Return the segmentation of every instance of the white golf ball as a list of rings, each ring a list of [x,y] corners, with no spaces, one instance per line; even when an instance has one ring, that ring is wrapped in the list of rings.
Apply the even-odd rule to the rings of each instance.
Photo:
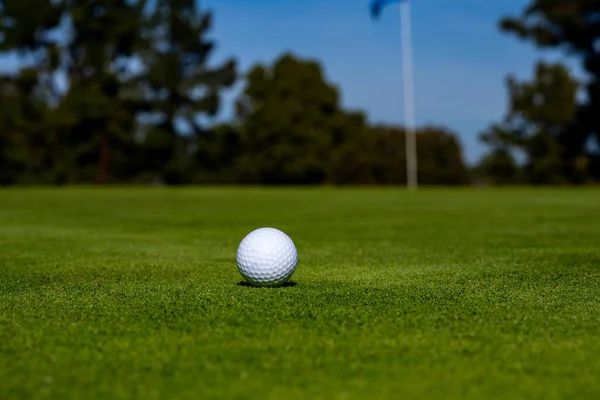
[[[293,242],[288,235],[278,229],[266,227],[257,229],[249,233],[241,242],[238,247],[236,259],[239,272],[247,282],[255,286],[278,286],[283,284],[290,279],[296,268],[298,260],[298,256],[296,248]]]

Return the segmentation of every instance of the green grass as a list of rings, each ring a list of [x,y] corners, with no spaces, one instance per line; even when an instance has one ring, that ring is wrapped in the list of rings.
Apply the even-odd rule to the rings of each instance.
[[[524,399],[599,399],[600,391],[600,189],[423,190],[415,193],[392,189],[144,189],[79,189],[17,189],[0,191],[0,399],[316,399],[439,398]],[[252,288],[239,285],[241,278],[234,264],[238,242],[252,229],[262,226],[275,226],[290,234],[298,249],[301,263],[292,279],[297,285],[283,288]]]

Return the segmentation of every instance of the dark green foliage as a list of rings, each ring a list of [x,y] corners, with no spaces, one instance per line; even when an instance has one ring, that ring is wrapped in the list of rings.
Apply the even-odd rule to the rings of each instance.
[[[468,184],[470,179],[462,157],[460,146],[455,134],[443,128],[435,127],[424,127],[416,131],[417,140],[419,171],[419,181],[425,185],[457,185]],[[365,179],[365,183],[369,182],[387,184],[406,184],[405,130],[391,126],[377,126],[366,131],[362,137],[356,140],[354,150],[369,174],[369,179]]]
[[[209,37],[214,15],[204,11],[196,0],[0,0],[0,53],[17,53],[21,58],[21,71],[0,76],[0,184],[35,183],[61,183],[158,182],[177,184],[209,182],[277,184],[405,184],[404,132],[401,128],[371,126],[363,113],[342,109],[339,90],[327,81],[318,62],[284,54],[269,65],[256,65],[246,74],[244,88],[238,99],[236,119],[213,126],[208,122],[219,113],[222,91],[232,87],[236,79],[236,64],[233,58],[215,66],[209,61],[216,45]],[[490,183],[579,184],[600,180],[600,47],[600,1],[532,0],[521,16],[502,19],[501,29],[545,48],[559,48],[580,59],[589,79],[578,85],[563,66],[538,63],[534,80],[521,83],[510,77],[507,82],[511,103],[504,121],[492,125],[481,137],[492,149],[475,171]],[[418,133],[419,180],[424,184],[465,184],[469,179],[456,135],[441,128],[421,128]],[[579,105],[575,96],[580,85],[586,89],[586,99]],[[58,85],[60,75],[67,85]]]
[[[484,159],[481,171],[485,171],[492,182],[515,183],[519,181],[521,173],[525,181],[534,184],[547,184],[580,183],[587,176],[586,161],[589,157],[585,152],[584,142],[579,141],[576,148],[572,148],[578,133],[574,122],[577,115],[576,95],[578,84],[562,64],[548,64],[541,62],[535,67],[535,75],[532,81],[519,82],[513,76],[506,79],[509,97],[509,108],[506,116],[501,123],[494,124],[481,135],[482,141],[492,148],[492,154]],[[515,152],[525,155],[525,164],[521,167],[517,167],[512,156]],[[512,178],[508,175],[511,171],[515,174]]]
[[[246,86],[242,96],[238,101],[238,116],[242,124],[241,131],[244,148],[240,161],[241,165],[250,166],[243,178],[245,181],[272,184],[322,183],[328,175],[329,159],[331,152],[344,143],[345,136],[351,134],[344,128],[359,129],[365,125],[361,119],[354,128],[345,124],[346,114],[339,106],[339,96],[337,90],[325,81],[320,66],[316,62],[299,60],[290,55],[285,55],[275,61],[272,67],[256,66],[248,73]]]
[[[545,173],[536,168],[531,173],[547,183],[551,183],[557,180],[565,180],[569,182],[583,182],[589,178],[600,181],[600,170],[595,167],[600,159],[600,150],[590,147],[590,143],[599,142],[600,134],[600,59],[600,48],[598,44],[600,40],[600,0],[580,0],[576,1],[558,0],[532,0],[520,16],[503,18],[500,23],[501,29],[533,43],[540,48],[558,48],[579,59],[583,68],[587,73],[587,80],[585,84],[586,100],[578,105],[574,121],[566,128],[567,132],[555,143],[541,142],[537,144],[544,153],[562,153],[563,160],[545,160],[543,168]],[[548,173],[549,169],[562,169],[565,171]],[[569,113],[572,108],[566,103]],[[557,161],[562,164],[557,166]]]
[[[49,151],[56,143],[56,137],[45,132],[45,120],[49,112],[47,104],[38,90],[37,82],[39,72],[32,68],[25,68],[15,76],[4,76],[0,80],[0,184],[26,183],[30,180],[41,180],[47,183],[56,183],[51,169],[53,161]]]
[[[213,127],[210,131],[198,136],[196,146],[196,161],[200,171],[196,179],[197,182],[208,183],[239,183],[244,176],[243,167],[239,161],[243,151],[244,145],[240,131],[240,127],[229,124],[222,124]]]
[[[218,111],[220,89],[233,85],[235,71],[233,60],[215,68],[207,64],[214,45],[205,38],[211,26],[211,15],[200,10],[196,1],[97,0],[23,1],[6,0],[0,3],[0,52],[17,52],[29,66],[16,76],[3,76],[3,97],[8,96],[19,104],[0,103],[0,140],[2,145],[0,165],[2,183],[16,183],[24,180],[41,183],[64,182],[95,182],[99,183],[130,181],[145,175],[154,175],[175,184],[189,179],[182,172],[190,167],[190,158],[186,152],[191,139],[185,137],[180,126],[187,125],[195,136],[203,131],[197,120],[203,116],[212,116]],[[57,89],[57,73],[66,79],[67,89]],[[32,117],[30,104],[34,104],[44,112]],[[140,120],[151,122],[140,126]]]
[[[151,44],[141,54],[146,70],[145,75],[141,78],[142,86],[150,104],[149,108],[153,118],[159,121],[151,133],[152,156],[145,158],[156,167],[155,172],[160,173],[162,167],[166,165],[168,183],[183,183],[192,179],[190,175],[188,150],[191,142],[190,138],[181,137],[178,125],[182,125],[195,137],[206,134],[206,130],[198,121],[198,115],[214,117],[219,109],[219,94],[221,90],[232,85],[236,77],[235,64],[232,60],[215,68],[207,68],[208,57],[215,45],[205,38],[211,27],[212,21],[211,15],[200,11],[198,2],[194,0],[158,0],[148,19],[149,24],[144,38]]]
[[[522,171],[509,149],[502,147],[494,149],[483,158],[475,170],[476,175],[494,185],[509,185],[522,183]]]
[[[424,127],[417,132],[417,145],[419,150],[419,180],[422,184],[429,185],[433,184],[454,185],[468,184],[470,179],[468,171],[463,161],[461,148],[456,134],[440,127]]]
[[[219,65],[211,65],[210,58],[216,44],[208,38],[212,24],[212,14],[203,12],[196,0],[106,0],[18,1],[10,0],[2,3],[0,10],[0,52],[16,52],[22,56],[22,69],[16,74],[2,77],[0,112],[0,184],[51,183],[56,184],[141,182],[175,184],[202,183],[315,184],[405,184],[404,134],[400,128],[371,127],[362,113],[342,109],[338,88],[327,81],[318,62],[284,54],[269,65],[255,65],[247,74],[242,92],[237,100],[235,120],[212,126],[206,122],[219,114],[221,92],[236,83],[236,65],[233,59]],[[419,143],[422,160],[421,180],[426,184],[465,184],[467,180],[459,146],[453,135],[442,130],[419,132]],[[67,85],[59,85],[58,75]]]
[[[347,113],[339,117],[339,123],[336,127],[333,136],[334,148],[330,154],[326,182],[337,184],[359,184],[396,183],[377,173],[377,163],[384,155],[378,145],[379,132],[366,124],[365,117],[359,113]],[[404,153],[393,155],[395,161],[400,162],[404,161]]]
[[[362,113],[346,111],[341,107],[337,89],[326,81],[319,65],[313,61],[300,59],[288,53],[279,58],[269,67],[261,65],[255,66],[248,74],[245,90],[237,103],[238,118],[241,141],[237,163],[242,182],[270,184],[311,184],[320,183],[343,184],[406,184],[405,153],[404,149],[405,137],[402,128],[370,126]],[[468,178],[458,143],[453,135],[442,129],[427,129],[418,131],[419,154],[423,154],[421,178],[425,184],[468,184]]]
[[[130,147],[133,141],[136,113],[122,98],[122,90],[130,84],[131,72],[127,66],[142,45],[140,35],[144,22],[142,12],[146,1],[113,0],[99,1],[70,0],[65,2],[70,27],[73,33],[66,44],[61,65],[65,65],[69,82],[69,87],[56,111],[60,115],[58,128],[71,164],[67,166],[70,182],[92,181],[105,183],[121,175],[125,160],[119,160],[120,153]]]

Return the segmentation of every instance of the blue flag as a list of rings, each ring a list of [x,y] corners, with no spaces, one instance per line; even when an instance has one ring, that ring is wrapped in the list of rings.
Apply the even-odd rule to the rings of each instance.
[[[390,4],[400,2],[405,0],[371,0],[370,9],[372,18],[378,18],[380,15],[382,10],[385,6]]]

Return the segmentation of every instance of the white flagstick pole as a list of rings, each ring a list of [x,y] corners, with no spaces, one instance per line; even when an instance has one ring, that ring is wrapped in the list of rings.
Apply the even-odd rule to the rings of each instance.
[[[410,1],[400,1],[401,32],[402,36],[402,51],[404,98],[404,109],[406,125],[406,156],[407,178],[407,185],[409,189],[416,189],[418,185],[417,156],[417,150],[415,132],[415,116],[413,79],[412,64],[411,24],[410,9]]]

